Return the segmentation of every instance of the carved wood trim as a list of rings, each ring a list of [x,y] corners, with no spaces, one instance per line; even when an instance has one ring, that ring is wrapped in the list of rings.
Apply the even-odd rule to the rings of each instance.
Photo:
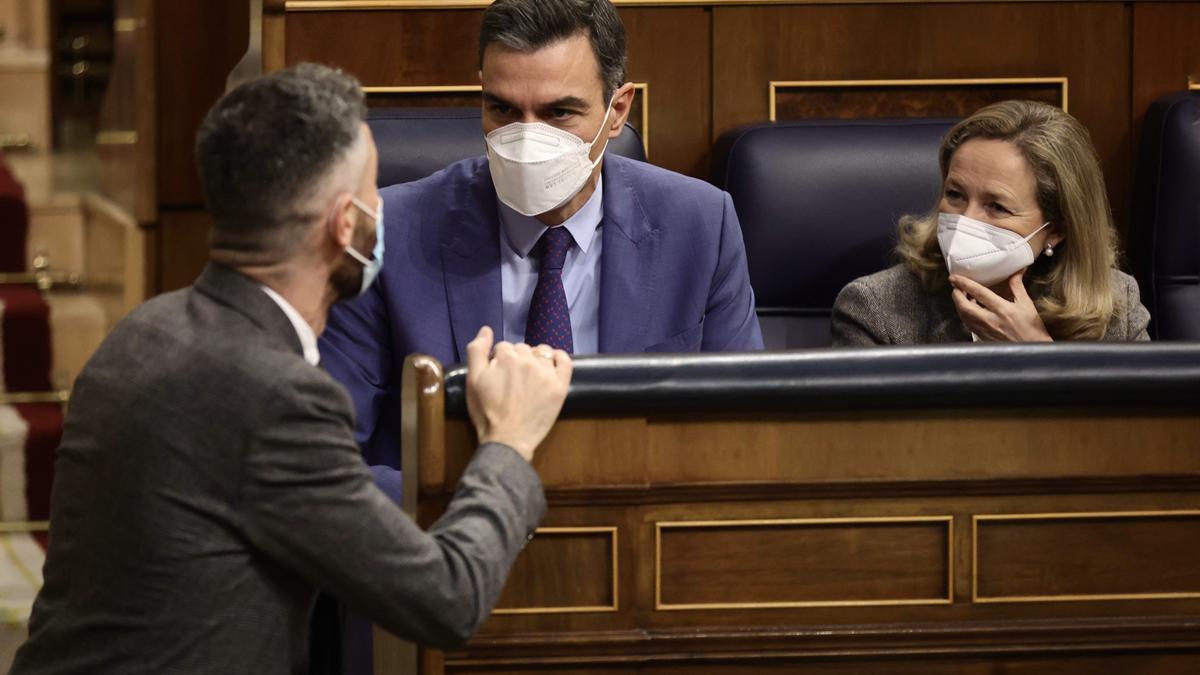
[[[1013,77],[1009,78],[966,78],[831,80],[789,81],[769,81],[768,86],[769,121],[777,121],[777,99],[780,90],[797,89],[856,89],[878,87],[888,87],[901,88],[906,87],[931,88],[965,86],[1010,85],[1024,85],[1047,84],[1059,86],[1063,112],[1069,112],[1069,82],[1067,77]]]
[[[1200,598],[1200,592],[1170,592],[1026,595],[1018,596],[983,596],[979,590],[979,531],[981,523],[1035,521],[1050,522],[1054,521],[1091,520],[1095,521],[1192,517],[1200,517],[1200,510],[1164,510],[1162,511],[1078,512],[1003,514],[977,514],[972,516],[971,535],[971,600],[977,604],[1000,603],[1031,603],[1129,600],[1175,600]]]
[[[445,474],[446,453],[445,448],[443,368],[437,359],[423,355],[411,355],[406,359],[403,367],[401,389],[401,438],[402,474],[404,482],[404,509],[415,518],[418,488],[421,493],[444,492],[454,488],[446,485]],[[417,483],[411,482],[415,476]]]
[[[493,609],[492,615],[562,614],[579,613],[614,612],[619,611],[619,541],[618,526],[561,526],[559,527],[540,527],[535,530],[535,537],[546,536],[601,533],[610,535],[611,557],[610,565],[611,573],[612,603],[608,605],[584,606],[513,607]]]
[[[787,660],[826,659],[849,661],[880,657],[1026,655],[1078,655],[1104,653],[1186,651],[1200,651],[1200,615],[1173,616],[960,622],[721,628],[523,634],[474,638],[466,649],[445,652],[445,665],[449,668],[542,666],[569,665],[573,668],[609,665],[745,661],[749,663]]]
[[[1133,478],[1096,477],[1072,477],[1041,479],[994,479],[973,481],[868,481],[818,483],[748,482],[669,485],[645,485],[587,486],[576,488],[553,488],[546,490],[547,502],[553,506],[571,506],[743,501],[750,497],[757,501],[775,501],[801,499],[924,497],[994,496],[1032,494],[1088,494],[1200,492],[1200,476],[1146,476]],[[452,489],[442,493],[448,497]]]
[[[952,515],[931,516],[865,517],[735,520],[680,521],[655,523],[654,573],[655,611],[687,611],[725,609],[745,609],[896,606],[909,605],[947,605],[953,603],[954,561],[954,519]],[[762,528],[798,526],[827,527],[842,525],[878,525],[883,524],[944,524],[946,529],[946,596],[942,598],[903,598],[864,600],[819,600],[760,602],[664,603],[662,598],[663,554],[663,531],[671,529],[679,530],[713,528]]]

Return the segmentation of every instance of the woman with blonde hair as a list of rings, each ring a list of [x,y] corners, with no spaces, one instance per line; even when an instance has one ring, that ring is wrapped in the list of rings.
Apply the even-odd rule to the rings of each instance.
[[[1147,340],[1148,311],[1141,305],[1136,280],[1116,268],[1116,236],[1098,160],[1087,130],[1070,115],[1050,105],[1028,101],[1007,101],[985,107],[956,125],[942,142],[939,158],[944,191],[939,202],[928,216],[901,218],[897,253],[903,262],[881,272],[854,280],[841,291],[832,310],[833,345],[916,344],[967,341]]]

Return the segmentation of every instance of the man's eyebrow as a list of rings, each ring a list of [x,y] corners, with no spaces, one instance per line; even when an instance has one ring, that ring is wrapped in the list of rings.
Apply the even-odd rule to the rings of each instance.
[[[587,101],[575,96],[565,96],[549,103],[544,106],[546,108],[569,108],[588,109],[590,106]]]
[[[490,92],[484,91],[482,95],[485,102],[495,104],[504,105],[510,107],[515,107],[511,103],[500,97]]]

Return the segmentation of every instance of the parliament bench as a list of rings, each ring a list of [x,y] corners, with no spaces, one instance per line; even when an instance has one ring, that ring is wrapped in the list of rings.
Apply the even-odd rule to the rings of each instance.
[[[691,356],[579,357],[563,417],[534,458],[550,504],[543,526],[518,560],[496,611],[463,649],[409,651],[387,634],[377,634],[376,673],[404,672],[405,658],[416,658],[421,673],[732,673],[736,672],[1043,673],[1192,673],[1200,668],[1200,346],[1184,344],[973,345]],[[406,507],[427,527],[440,515],[476,445],[465,409],[465,369],[416,355],[405,362],[402,417]]]

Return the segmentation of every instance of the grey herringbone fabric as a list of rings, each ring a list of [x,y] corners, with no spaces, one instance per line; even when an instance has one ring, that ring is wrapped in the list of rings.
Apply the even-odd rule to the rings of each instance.
[[[308,620],[319,587],[395,633],[433,645],[459,644],[486,618],[500,593],[509,567],[544,513],[544,497],[537,474],[510,448],[494,444],[479,448],[444,516],[424,533],[375,487],[354,440],[350,397],[322,370],[304,362],[296,333],[283,312],[256,284],[231,269],[211,264],[193,288],[152,299],[119,324],[89,363],[77,382],[57,460],[45,585],[34,606],[29,640],[17,654],[13,674],[301,673],[307,671]]]
[[[932,293],[923,288],[916,277],[902,263],[882,271],[854,280],[839,293],[833,307],[831,327],[833,346],[909,345],[972,341],[971,335],[958,317],[948,284],[943,291]],[[1126,341],[1149,340],[1147,328],[1150,317],[1140,300],[1137,282],[1130,276],[1114,269],[1112,285],[1120,307],[1109,324],[1104,341]]]

